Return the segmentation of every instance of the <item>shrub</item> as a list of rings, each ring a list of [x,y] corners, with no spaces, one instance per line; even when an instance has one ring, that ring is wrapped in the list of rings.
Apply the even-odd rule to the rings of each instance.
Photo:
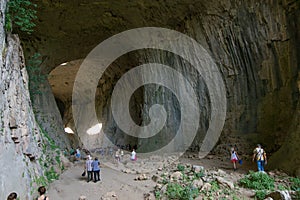
[[[179,171],[183,172],[185,168],[184,165],[178,164],[177,167],[178,171]]]
[[[295,197],[296,199],[300,199],[300,178],[290,178],[291,183],[292,181],[291,188],[292,190],[296,191]]]
[[[204,173],[205,172],[201,171],[197,173],[194,173],[194,176],[198,179],[202,177],[204,177]]]
[[[167,189],[166,193],[169,198],[171,199],[175,199],[181,197],[182,193],[184,189],[179,183],[171,183],[167,185]]]
[[[157,199],[161,199],[161,192],[159,191],[155,191],[154,195],[155,193],[155,198]]]
[[[217,181],[212,181],[211,184],[211,191],[214,192],[219,190],[220,189],[219,185]]]
[[[273,190],[275,187],[274,183],[274,179],[270,177],[265,173],[260,172],[256,172],[250,171],[250,173],[243,178],[238,182],[244,187],[257,190]]]
[[[198,196],[199,194],[199,190],[196,188],[191,187],[191,185],[184,186],[178,183],[170,183],[169,185],[168,183],[166,194],[169,200],[170,199],[174,199],[187,200],[191,200]]]
[[[291,183],[292,181],[291,189],[295,191],[299,191],[300,193],[300,178],[290,178]]]
[[[255,197],[260,200],[266,199],[265,198],[266,194],[266,191],[264,190],[257,190],[255,193]]]
[[[53,181],[58,179],[59,177],[59,176],[55,171],[53,167],[51,167],[50,170],[46,171],[45,174],[46,177],[49,183],[51,183]]]

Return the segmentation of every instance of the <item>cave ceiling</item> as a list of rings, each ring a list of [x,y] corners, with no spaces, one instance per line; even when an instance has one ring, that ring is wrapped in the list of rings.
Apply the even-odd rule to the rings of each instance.
[[[104,40],[116,34],[129,29],[148,26],[152,26],[169,28],[181,31],[183,21],[196,13],[203,13],[224,12],[215,10],[213,5],[217,2],[196,1],[192,0],[144,1],[137,0],[129,1],[114,1],[106,0],[102,1],[90,0],[70,0],[58,1],[46,0],[38,1],[34,1],[38,6],[37,11],[38,20],[33,34],[29,36],[21,36],[24,43],[25,55],[30,56],[37,52],[43,56],[43,72],[48,73],[57,66],[65,62],[85,58],[90,51]],[[226,5],[225,1],[221,2]]]

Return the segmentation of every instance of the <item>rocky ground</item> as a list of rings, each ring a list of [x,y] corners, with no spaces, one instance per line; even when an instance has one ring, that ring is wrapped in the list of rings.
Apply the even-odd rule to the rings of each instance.
[[[83,160],[75,162],[61,175],[60,179],[53,182],[49,188],[48,195],[53,199],[58,200],[62,199],[67,200],[83,199],[90,200],[108,200],[159,199],[246,199],[255,199],[256,190],[243,188],[238,182],[251,170],[255,170],[255,164],[247,160],[246,155],[243,164],[238,166],[238,170],[234,171],[231,164],[228,159],[212,155],[207,156],[205,159],[198,159],[195,154],[189,154],[185,155],[178,160],[175,155],[162,156],[154,156],[142,158],[140,156],[137,161],[130,161],[129,156],[127,152],[121,162],[116,162],[113,158],[108,156],[102,157],[98,155],[100,159],[102,167],[101,173],[102,181],[96,183],[92,182],[86,183],[86,177],[81,176],[84,164]],[[277,171],[268,173],[275,181],[275,187],[272,192],[266,191],[267,194],[271,193],[269,199],[296,199],[294,192],[290,188],[290,180],[286,174]]]

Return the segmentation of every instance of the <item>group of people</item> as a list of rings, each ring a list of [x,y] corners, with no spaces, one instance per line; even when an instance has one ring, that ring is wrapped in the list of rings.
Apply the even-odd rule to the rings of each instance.
[[[100,163],[97,157],[93,160],[91,156],[89,155],[88,154],[87,159],[85,164],[84,175],[86,170],[87,174],[87,182],[94,180],[94,182],[100,181],[101,180],[100,167]]]
[[[264,167],[267,163],[267,157],[266,153],[260,144],[257,144],[256,148],[253,151],[252,162],[256,161],[258,170],[260,172],[264,172]],[[240,162],[241,164],[241,159],[240,159],[238,154],[236,150],[232,147],[230,152],[231,154],[231,161],[233,164],[233,169],[236,170],[237,168],[237,162]]]
[[[118,149],[115,154],[115,158],[117,162],[119,162],[123,159],[124,153],[124,151],[119,149]]]
[[[49,197],[45,195],[46,191],[46,190],[45,186],[40,186],[38,189],[39,195],[40,196],[35,199],[38,200],[50,200]],[[9,194],[7,198],[7,200],[17,200],[18,196],[16,192],[13,192]]]

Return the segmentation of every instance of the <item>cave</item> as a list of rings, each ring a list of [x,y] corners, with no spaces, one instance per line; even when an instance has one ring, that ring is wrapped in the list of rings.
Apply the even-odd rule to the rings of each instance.
[[[38,186],[51,184],[47,188],[50,199],[78,199],[84,189],[89,199],[126,199],[126,195],[131,199],[194,199],[194,189],[200,196],[240,199],[254,199],[263,193],[282,192],[281,189],[290,189],[287,193],[299,199],[300,155],[300,27],[300,0],[250,1],[228,0],[155,0],[151,1],[137,0],[124,1],[94,0],[0,0],[0,42],[0,94],[0,199],[6,199],[11,192],[16,191],[21,199],[36,199]],[[90,184],[82,174],[82,168],[87,169],[92,155],[95,162],[97,155],[103,163],[104,180],[100,183]],[[261,190],[241,187],[242,176],[248,180],[253,175],[266,176],[274,179],[275,187]],[[260,143],[267,154],[266,173],[247,171],[256,169],[254,149]],[[234,147],[243,160],[241,166],[229,159],[229,151]],[[169,190],[189,194],[189,198],[171,197]],[[24,32],[26,24],[33,30]],[[82,152],[78,157],[73,155],[77,150]],[[292,186],[293,182],[298,182],[298,186]],[[115,187],[118,195],[112,192]],[[175,179],[180,181],[173,185]]]
[[[213,149],[211,153],[225,154],[229,146],[237,146],[239,150],[250,155],[254,145],[261,143],[268,152],[274,153],[284,146],[289,137],[290,132],[297,132],[293,124],[297,115],[297,108],[299,101],[299,1],[284,2],[248,2],[244,3],[228,1],[154,1],[133,1],[113,4],[106,1],[47,1],[35,1],[38,5],[38,19],[35,30],[30,36],[20,34],[27,58],[38,52],[43,56],[41,71],[48,75],[49,84],[45,84],[45,93],[36,97],[36,108],[45,113],[49,106],[42,100],[53,95],[57,103],[49,103],[58,106],[61,113],[63,127],[70,127],[78,137],[73,143],[92,150],[103,146],[116,145],[124,149],[127,145],[134,146],[141,152],[153,151],[161,145],[166,145],[180,126],[181,112],[178,108],[180,103],[168,88],[153,84],[147,84],[135,90],[128,104],[131,120],[138,126],[145,127],[151,123],[150,107],[156,104],[163,105],[168,116],[166,123],[157,137],[147,140],[125,134],[116,123],[112,115],[111,96],[119,79],[136,67],[148,63],[158,63],[170,66],[184,75],[191,84],[196,93],[201,119],[197,124],[197,134],[186,149],[190,151],[200,151],[206,131],[211,129],[210,120],[213,108],[208,84],[202,74],[193,68],[190,62],[172,52],[145,48],[129,52],[116,58],[105,70],[97,82],[94,105],[81,108],[91,111],[96,110],[97,121],[92,121],[86,111],[79,119],[84,125],[83,129],[76,127],[72,112],[72,101],[73,87],[76,75],[90,53],[100,45],[114,36],[144,27],[157,27],[182,33],[198,42],[212,59],[224,83],[226,98],[226,117],[220,136],[212,141]],[[97,130],[89,135],[85,133],[89,130]],[[52,111],[53,116],[57,116],[57,111]],[[220,85],[212,83],[217,89]],[[123,45],[132,42],[126,40]],[[218,110],[224,106],[219,105]]]

